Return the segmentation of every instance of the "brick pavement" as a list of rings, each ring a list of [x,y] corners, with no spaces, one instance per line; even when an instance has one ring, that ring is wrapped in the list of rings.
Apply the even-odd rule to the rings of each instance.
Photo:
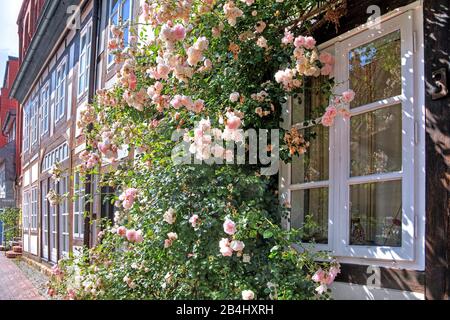
[[[41,300],[45,299],[38,293],[38,291],[31,282],[14,263],[6,258],[3,252],[0,252],[0,300]]]

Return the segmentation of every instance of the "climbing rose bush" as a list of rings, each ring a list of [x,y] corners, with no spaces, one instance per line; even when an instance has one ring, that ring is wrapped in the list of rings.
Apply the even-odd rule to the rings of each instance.
[[[244,129],[281,130],[280,141],[270,141],[266,151],[270,154],[274,142],[280,143],[280,158],[287,162],[307,152],[314,135],[305,136],[300,128],[283,131],[282,115],[289,96],[296,99],[308,89],[308,78],[323,77],[321,90],[331,103],[313,110],[311,119],[305,119],[304,126],[315,125],[332,126],[337,116],[348,117],[347,106],[355,96],[351,91],[338,95],[333,94],[334,56],[316,49],[316,41],[307,31],[314,24],[300,19],[304,11],[320,1],[276,0],[229,1],[213,0],[152,0],[142,6],[139,21],[132,25],[128,40],[121,25],[112,27],[108,49],[114,56],[117,68],[117,83],[111,90],[99,90],[95,104],[81,110],[78,123],[88,142],[88,149],[79,156],[85,162],[81,172],[99,175],[100,186],[113,186],[117,192],[108,199],[116,206],[114,221],[104,221],[95,247],[83,250],[81,254],[59,263],[50,286],[51,294],[72,299],[329,299],[329,287],[339,272],[339,264],[324,252],[314,252],[300,242],[305,231],[315,226],[307,224],[304,229],[287,230],[281,226],[288,218],[290,204],[280,198],[278,191],[278,176],[261,176],[262,163],[231,164],[236,154],[214,141],[219,140],[229,141],[248,148]],[[181,142],[186,144],[192,164],[179,164],[172,160],[180,151],[176,148]],[[128,157],[119,158],[120,150],[128,152]]]

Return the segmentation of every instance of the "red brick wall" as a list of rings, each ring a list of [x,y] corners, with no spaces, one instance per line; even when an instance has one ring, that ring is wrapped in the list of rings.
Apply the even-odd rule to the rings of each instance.
[[[23,0],[22,6],[17,20],[19,37],[19,56],[20,62],[22,62],[37,28],[37,25],[39,21],[40,14],[46,0]]]
[[[14,58],[10,58],[7,62],[4,81],[0,93],[0,128],[2,128],[5,122],[7,115],[9,111],[15,111],[16,116],[19,110],[19,105],[17,101],[9,98],[10,90],[15,79],[19,68],[19,63],[18,59]],[[20,164],[20,147],[21,135],[19,131],[19,127],[17,123],[17,115],[16,118],[16,164]],[[0,148],[4,147],[7,143],[8,139],[0,130]],[[20,170],[20,165],[17,166]]]

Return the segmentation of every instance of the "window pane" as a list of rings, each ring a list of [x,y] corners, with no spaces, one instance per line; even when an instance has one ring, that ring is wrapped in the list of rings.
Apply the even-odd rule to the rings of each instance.
[[[323,126],[316,126],[302,131],[307,135],[315,135],[315,138],[310,140],[310,146],[305,154],[299,157],[293,157],[292,165],[291,184],[296,184],[308,182],[328,180],[329,172],[329,129]]]
[[[350,186],[350,245],[357,245],[388,246],[397,247],[401,247],[402,203],[402,188],[401,181],[389,181],[387,182],[382,182],[363,184]]]
[[[301,228],[304,224],[306,216],[311,216],[311,220],[316,226],[305,231],[304,241],[314,241],[317,243],[328,243],[328,188],[314,188],[316,189],[302,190],[291,191],[291,203],[292,207],[291,216],[291,227],[295,229],[297,228]]]
[[[118,10],[119,0],[111,0],[110,5],[110,13],[116,12]]]
[[[130,0],[125,0],[122,5],[122,12],[121,10],[122,17],[122,21],[125,22],[130,18]]]
[[[349,54],[349,59],[350,87],[355,91],[356,95],[355,99],[351,104],[351,108],[371,103],[386,98],[396,96],[401,94],[401,44],[400,31],[396,31],[372,42],[354,49]]]
[[[323,112],[328,105],[329,99],[328,89],[324,88],[328,83],[328,78],[323,76],[315,78],[309,79],[305,79],[304,91],[303,98],[299,97],[293,97],[292,102],[292,125],[301,123],[306,120],[310,120],[318,118],[323,114]]]
[[[351,176],[359,176],[397,171],[401,170],[402,166],[402,118],[401,105],[397,105],[351,117],[351,137],[350,145],[351,163],[350,167],[351,171]]]

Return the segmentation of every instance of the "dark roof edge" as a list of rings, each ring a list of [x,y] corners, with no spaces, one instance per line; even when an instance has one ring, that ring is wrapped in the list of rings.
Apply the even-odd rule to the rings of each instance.
[[[30,45],[14,82],[10,92],[10,97],[17,99],[21,104],[26,94],[22,92],[18,94],[18,89],[23,79],[26,70],[28,65],[33,59],[35,52],[39,46],[41,39],[45,32],[50,22],[52,17],[55,13],[61,1],[55,0],[47,0],[42,11],[41,16],[39,20],[37,29],[33,37]]]
[[[6,117],[2,126],[2,132],[4,136],[5,134],[6,129],[8,125],[8,124],[13,117],[16,117],[16,113],[15,110],[11,110],[7,112]]]

